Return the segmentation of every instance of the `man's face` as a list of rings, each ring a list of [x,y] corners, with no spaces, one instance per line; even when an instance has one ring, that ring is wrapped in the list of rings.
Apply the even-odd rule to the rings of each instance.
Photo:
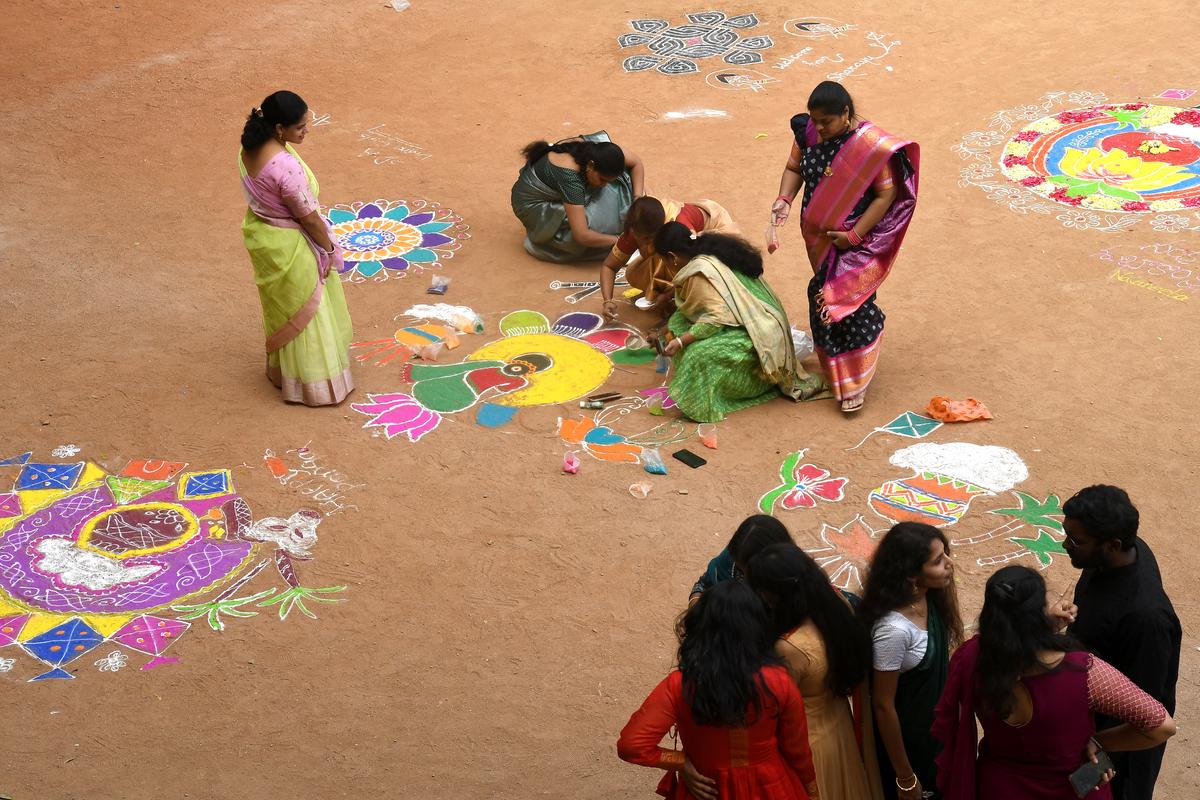
[[[1067,518],[1064,522],[1065,539],[1063,545],[1070,558],[1072,566],[1078,569],[1099,568],[1105,567],[1107,563],[1107,547],[1097,539],[1091,536],[1080,521]]]

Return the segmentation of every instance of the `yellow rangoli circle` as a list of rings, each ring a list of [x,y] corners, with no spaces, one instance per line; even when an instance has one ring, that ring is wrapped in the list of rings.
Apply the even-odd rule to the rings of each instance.
[[[525,407],[556,404],[573,400],[588,394],[603,385],[611,374],[613,365],[610,359],[587,343],[561,335],[546,333],[542,334],[528,334],[504,338],[483,346],[467,357],[467,361],[508,361],[525,354],[542,353],[553,360],[552,367],[527,375],[528,385],[524,388],[488,401],[496,404],[515,407]]]

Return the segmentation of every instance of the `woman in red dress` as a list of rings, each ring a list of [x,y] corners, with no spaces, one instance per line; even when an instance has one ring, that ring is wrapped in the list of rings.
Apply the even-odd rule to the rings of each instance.
[[[1096,761],[1100,750],[1122,751],[1147,749],[1162,743],[1175,732],[1175,724],[1163,706],[1104,661],[1080,649],[1070,638],[1056,634],[1048,615],[1045,583],[1037,571],[1012,565],[997,571],[987,582],[978,635],[959,648],[951,660],[949,680],[937,706],[933,734],[944,746],[938,758],[937,781],[943,800],[1073,800],[1077,796],[1068,776],[1087,761]],[[1094,714],[1098,711],[1123,723],[1096,733]],[[1104,784],[1086,795],[1091,800],[1112,800],[1110,786]],[[976,743],[976,718],[985,732],[982,742]]]
[[[743,583],[728,580],[712,587],[686,612],[679,625],[679,668],[671,672],[653,691],[621,731],[617,754],[625,761],[668,771],[658,786],[658,794],[673,800],[813,800],[819,799],[802,698],[787,671],[772,654],[773,638],[764,608],[755,593]],[[672,727],[676,727],[683,750],[662,748],[659,743]]]

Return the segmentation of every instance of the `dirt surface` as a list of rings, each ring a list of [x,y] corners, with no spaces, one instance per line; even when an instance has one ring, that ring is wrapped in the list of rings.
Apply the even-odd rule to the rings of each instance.
[[[1167,87],[1200,87],[1191,50],[1200,22],[1165,0],[1138,3],[1137,20],[1026,1],[979,9],[939,0],[912,14],[889,2],[806,9],[858,27],[811,41],[785,32],[790,3],[720,6],[729,15],[754,12],[775,43],[757,69],[777,80],[756,91],[713,88],[704,76],[727,65],[712,57],[693,75],[624,72],[618,38],[635,18],[681,19],[700,5],[583,3],[474,3],[417,1],[401,14],[377,2],[161,3],[8,3],[0,62],[0,241],[8,383],[0,398],[2,458],[30,449],[41,462],[64,442],[112,473],[139,456],[185,461],[200,469],[227,467],[256,516],[286,516],[312,499],[275,479],[262,458],[268,449],[294,466],[304,445],[341,486],[345,509],[324,520],[313,560],[297,566],[304,586],[346,586],[339,603],[312,604],[319,621],[266,608],[215,633],[201,618],[170,653],[182,662],[143,672],[141,653],[115,674],[93,665],[115,648],[111,641],[68,665],[77,680],[25,683],[46,667],[13,646],[0,651],[16,663],[3,675],[0,792],[15,799],[236,797],[649,798],[658,775],[615,758],[616,733],[674,659],[672,624],[697,574],[769,488],[789,451],[850,480],[844,501],[781,514],[804,546],[818,547],[822,522],[838,529],[861,513],[876,531],[889,525],[865,506],[870,489],[909,473],[887,459],[912,440],[879,434],[847,453],[868,431],[940,394],[984,399],[996,419],[937,431],[923,441],[992,444],[1016,450],[1030,474],[1017,488],[1040,499],[1104,480],[1131,492],[1185,628],[1178,719],[1157,796],[1184,799],[1200,790],[1191,720],[1198,697],[1196,561],[1189,501],[1196,473],[1197,297],[1180,300],[1116,279],[1098,251],[1165,243],[1198,249],[1197,233],[1155,230],[1147,215],[1121,233],[1068,227],[1054,214],[1021,213],[962,180],[955,145],[999,111],[1037,102],[1048,92],[1102,91],[1112,102],[1150,101]],[[799,406],[780,400],[737,414],[719,426],[719,451],[684,443],[710,460],[695,472],[675,463],[644,501],[626,492],[643,470],[585,456],[578,476],[563,476],[556,418],[580,415],[575,403],[527,409],[495,431],[460,413],[418,443],[372,437],[351,407],[285,407],[263,376],[259,305],[241,238],[236,140],[246,113],[277,87],[298,91],[327,122],[314,128],[301,152],[320,179],[323,204],[426,197],[462,214],[472,237],[433,273],[454,278],[446,301],[474,306],[489,327],[442,361],[456,360],[495,336],[499,317],[514,309],[599,311],[598,296],[569,307],[549,281],[591,279],[595,268],[542,264],[525,255],[507,197],[526,141],[603,129],[646,161],[648,192],[682,199],[715,198],[757,237],[789,147],[788,121],[816,82],[874,53],[868,31],[902,43],[843,79],[867,117],[923,146],[921,202],[896,270],[879,295],[888,317],[882,362],[863,413],[847,420],[830,401]],[[429,273],[345,287],[358,341],[389,337],[407,306],[428,300]],[[795,321],[805,323],[808,266],[794,225],[767,270]],[[974,614],[987,571],[975,559],[1004,553],[1006,541],[960,553],[962,603]],[[355,364],[356,400],[402,389],[396,362]],[[951,535],[979,535],[1004,521],[984,512],[1015,505],[1011,492],[978,498]],[[616,370],[607,386],[630,391],[655,385],[650,366]],[[362,134],[379,126],[429,155],[380,146]],[[1047,580],[1064,590],[1075,572],[1056,555]],[[256,576],[246,593],[282,585],[273,569]],[[725,116],[674,119],[666,113],[713,108]]]

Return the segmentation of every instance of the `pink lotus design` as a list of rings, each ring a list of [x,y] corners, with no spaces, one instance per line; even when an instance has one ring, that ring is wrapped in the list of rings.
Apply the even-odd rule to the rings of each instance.
[[[802,450],[791,454],[785,459],[780,469],[781,485],[768,492],[760,499],[759,508],[765,513],[770,514],[776,502],[780,502],[784,510],[811,509],[817,507],[817,501],[838,502],[844,498],[844,489],[848,482],[846,477],[830,477],[830,471],[808,463],[800,464],[806,452]]]
[[[439,425],[443,417],[439,413],[426,408],[410,395],[402,393],[368,394],[369,403],[351,403],[351,408],[358,412],[374,416],[364,427],[381,427],[389,440],[402,433],[406,435],[411,442],[416,442]]]

